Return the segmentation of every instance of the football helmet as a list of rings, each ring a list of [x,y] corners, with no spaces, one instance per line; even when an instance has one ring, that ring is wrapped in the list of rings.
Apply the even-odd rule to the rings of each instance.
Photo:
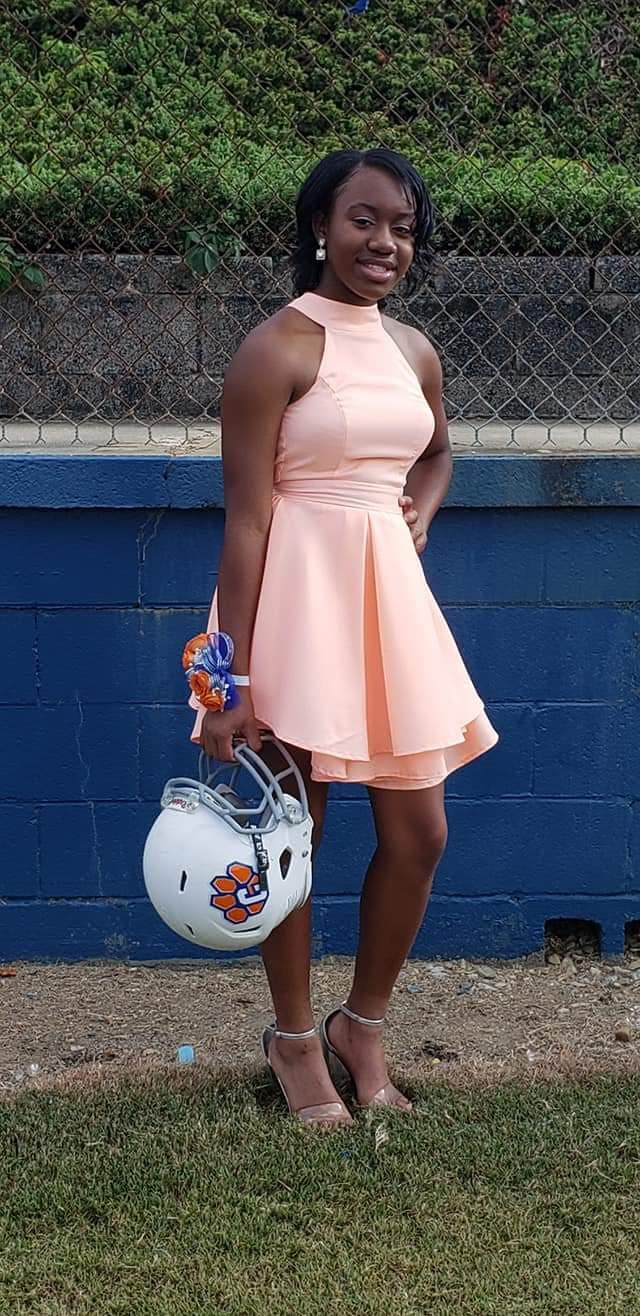
[[[312,879],[312,823],[303,777],[284,745],[269,733],[262,740],[273,742],[287,765],[281,772],[272,772],[263,759],[244,742],[233,744],[234,764],[228,781],[221,779],[231,766],[227,763],[207,774],[208,759],[203,750],[199,757],[199,779],[170,778],[161,795],[161,811],[148,833],[143,854],[143,873],[147,894],[157,913],[172,930],[192,943],[215,950],[245,950],[262,942],[293,910],[303,905],[310,894]],[[237,777],[243,768],[260,788],[258,798],[247,799],[236,790]],[[300,798],[285,793],[280,783],[293,775]]]

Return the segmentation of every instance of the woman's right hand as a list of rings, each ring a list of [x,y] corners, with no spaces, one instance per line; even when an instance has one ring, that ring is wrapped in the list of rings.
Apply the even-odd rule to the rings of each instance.
[[[255,752],[259,753],[262,747],[261,736],[255,717],[251,695],[248,687],[236,687],[240,702],[233,708],[223,712],[207,710],[203,719],[200,736],[200,743],[206,755],[222,762],[236,762],[232,750],[233,739],[246,741]]]

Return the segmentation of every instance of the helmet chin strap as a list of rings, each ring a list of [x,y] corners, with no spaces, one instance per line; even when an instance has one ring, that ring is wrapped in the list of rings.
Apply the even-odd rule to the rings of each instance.
[[[269,858],[266,850],[264,846],[261,833],[254,830],[251,834],[256,856],[256,870],[261,876],[266,873],[269,867]]]

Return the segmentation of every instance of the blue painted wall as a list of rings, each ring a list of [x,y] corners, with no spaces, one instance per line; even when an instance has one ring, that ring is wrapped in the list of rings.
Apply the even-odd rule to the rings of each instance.
[[[166,929],[146,900],[141,873],[141,851],[168,775],[197,775],[197,751],[188,740],[191,721],[179,659],[184,641],[205,624],[221,542],[223,521],[220,463],[213,458],[34,456],[1,458],[0,712],[0,959],[156,958],[193,956],[193,949]],[[448,779],[449,846],[437,874],[434,895],[414,955],[513,956],[541,949],[545,920],[560,917],[591,919],[601,926],[604,953],[621,952],[626,923],[640,919],[640,458],[624,457],[575,458],[473,455],[456,458],[453,486],[430,534],[424,567],[501,739],[498,747]],[[363,789],[333,787],[326,834],[315,871],[315,954],[353,952],[356,942],[359,887],[374,843],[367,797]]]

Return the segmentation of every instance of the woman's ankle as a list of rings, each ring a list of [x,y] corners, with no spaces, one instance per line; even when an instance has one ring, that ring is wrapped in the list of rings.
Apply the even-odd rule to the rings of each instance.
[[[381,998],[361,998],[348,996],[343,1004],[345,1008],[343,1012],[346,1017],[360,1026],[373,1028],[374,1024],[381,1026],[385,1021],[389,1001]],[[358,1015],[359,1019],[353,1020],[353,1015]]]
[[[294,1037],[301,1036],[317,1028],[312,1014],[285,1014],[283,1015],[276,1015],[275,1028],[278,1033],[290,1034]]]

